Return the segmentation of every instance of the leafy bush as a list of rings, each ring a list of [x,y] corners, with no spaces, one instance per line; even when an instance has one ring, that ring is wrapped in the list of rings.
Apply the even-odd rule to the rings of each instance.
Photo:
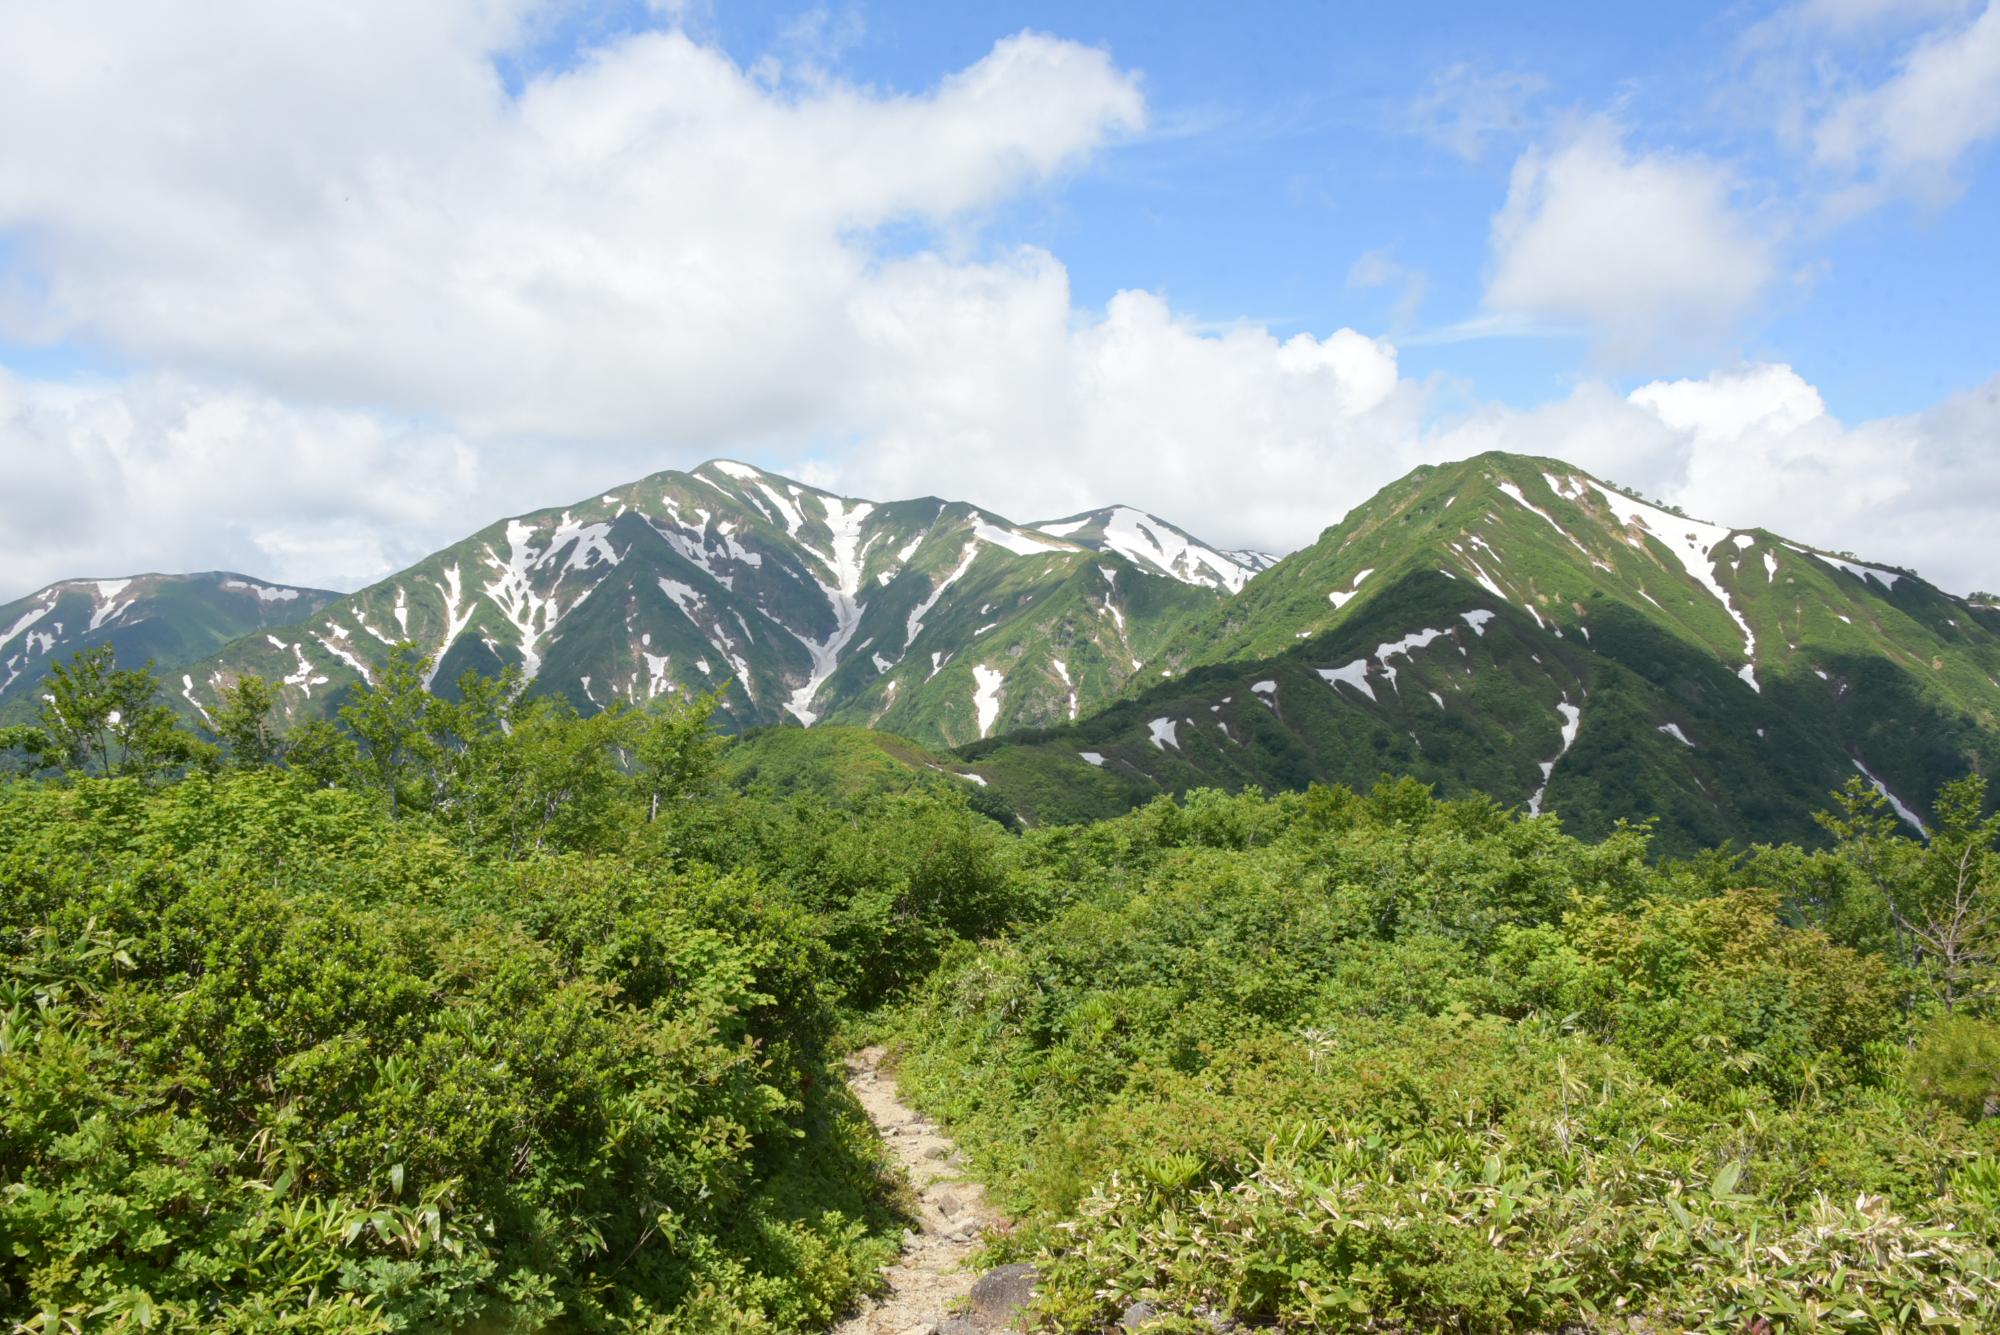
[[[872,1136],[827,1067],[832,1020],[826,948],[804,919],[745,878],[654,874],[615,859],[566,856],[481,866],[422,828],[385,824],[372,802],[263,771],[146,793],[125,779],[6,791],[0,808],[0,1220],[0,1303],[50,1329],[116,1322],[169,1328],[390,1330],[464,1326],[668,1329],[696,1310],[778,1330],[824,1322],[852,1299],[890,1249]]]
[[[1788,925],[1793,906],[1777,893],[1733,884],[1729,865],[1654,865],[1634,831],[1590,847],[1561,836],[1553,821],[1511,821],[1482,802],[1441,803],[1401,782],[1364,796],[1328,789],[1270,800],[1202,795],[1077,832],[1032,833],[1021,842],[1022,873],[1057,864],[1077,889],[1013,938],[953,952],[900,1020],[905,1088],[942,1116],[1025,1221],[1000,1252],[1037,1257],[1045,1318],[1059,1330],[1094,1331],[1142,1297],[1170,1316],[1161,1329],[1203,1329],[1205,1309],[1290,1330],[1512,1331],[1618,1327],[1716,1330],[1993,1329],[2000,1318],[1995,1125],[1968,1102],[1928,1097],[1989,1074],[1984,1030],[1930,1030],[1909,1083],[1899,1054],[1917,975],[1815,928]]]

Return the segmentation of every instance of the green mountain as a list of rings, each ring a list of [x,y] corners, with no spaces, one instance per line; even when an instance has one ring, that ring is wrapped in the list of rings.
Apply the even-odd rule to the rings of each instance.
[[[213,690],[244,672],[278,681],[293,719],[328,714],[405,639],[434,656],[433,682],[447,693],[465,671],[519,670],[529,691],[564,695],[581,710],[726,686],[720,716],[731,732],[830,723],[914,742],[769,740],[744,752],[773,774],[847,763],[975,784],[982,802],[1036,821],[1093,818],[1196,786],[1294,788],[1316,780],[1368,785],[1384,771],[1561,815],[1577,833],[1600,835],[1621,819],[1657,819],[1667,849],[1741,838],[1810,838],[1827,790],[1858,772],[1890,794],[1914,829],[1943,779],[2000,761],[2000,607],[1944,593],[1910,572],[1805,547],[1762,529],[1731,530],[1654,505],[1556,460],[1494,454],[1412,472],[1284,560],[1211,548],[1165,520],[1119,505],[1023,527],[960,501],[850,499],[730,460],[657,475],[566,507],[504,519],[373,586],[341,598],[220,575],[65,582],[0,611],[0,665],[19,713],[48,659],[108,638],[126,660],[152,656],[191,712],[212,707]]]
[[[1068,723],[1117,697],[1182,630],[1247,580],[1250,571],[1147,515],[1155,532],[1173,535],[1189,558],[1177,572],[933,497],[882,503],[845,498],[736,462],[716,460],[688,472],[666,472],[572,505],[502,520],[379,583],[317,609],[308,620],[233,643],[194,673],[197,703],[206,684],[250,672],[280,683],[293,718],[332,710],[344,690],[374,675],[395,643],[409,639],[434,657],[433,680],[446,691],[467,671],[519,670],[531,691],[564,695],[582,709],[728,685],[720,713],[730,728],[824,720],[869,725],[932,745],[960,745],[1010,729]]]
[[[1657,818],[1665,846],[1690,847],[1736,837],[1810,838],[1827,790],[1859,772],[1888,792],[1912,827],[1927,821],[1927,800],[1942,780],[2000,760],[2000,608],[1946,594],[1910,572],[1810,549],[1761,529],[1732,530],[1649,504],[1556,460],[1489,454],[1457,464],[1417,469],[1188,625],[1148,667],[1173,674],[1074,726],[1023,733],[961,751],[999,796],[1032,819],[1078,819],[1198,785],[1294,787],[1316,780],[1367,784],[1382,772],[1413,774],[1449,793],[1485,792],[1506,803],[1559,812],[1578,833],[1600,834],[1620,819]]]
[[[185,669],[238,637],[313,614],[338,595],[328,591],[272,584],[227,571],[190,574],[144,574],[112,579],[77,579],[58,582],[0,607],[0,718],[24,717],[37,707],[38,685],[52,665],[100,644],[111,644],[120,663],[132,667],[151,659],[173,691],[192,701],[197,676]]]

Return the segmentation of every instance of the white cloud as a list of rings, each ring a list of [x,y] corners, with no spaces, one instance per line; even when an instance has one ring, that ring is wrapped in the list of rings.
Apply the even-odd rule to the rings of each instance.
[[[1431,447],[1450,458],[1497,448],[1557,457],[1718,522],[1767,528],[1812,545],[1912,567],[1950,591],[2000,584],[2000,552],[1967,538],[2000,524],[2000,461],[1990,443],[2000,432],[2000,376],[1924,412],[1846,425],[1827,411],[1818,390],[1787,364],[1757,364],[1716,371],[1705,378],[1652,382],[1622,397],[1601,384],[1584,384],[1563,400],[1528,412],[1489,407],[1434,435]]]
[[[739,66],[677,30],[627,35],[507,95],[493,61],[518,47],[531,20],[489,0],[417,5],[147,7],[32,0],[0,8],[0,123],[37,129],[0,136],[0,228],[17,236],[18,270],[0,292],[0,326],[18,337],[85,340],[140,362],[253,381],[284,394],[448,417],[475,434],[535,432],[713,442],[718,448],[819,430],[837,413],[855,374],[848,309],[873,280],[876,229],[902,221],[946,227],[1068,170],[1145,119],[1138,83],[1099,50],[1024,32],[923,93],[909,94]]]
[[[470,531],[465,504],[481,495],[474,453],[450,435],[391,425],[365,413],[293,409],[264,394],[212,390],[172,376],[149,376],[118,384],[86,387],[22,380],[0,371],[0,453],[8,479],[8,503],[0,508],[0,551],[5,551],[6,599],[58,578],[227,567],[287,582],[344,585],[386,572]]]
[[[84,387],[0,377],[0,546],[15,593],[57,576],[222,566],[295,582],[347,585],[380,575],[500,517],[717,454],[747,455],[883,499],[935,491],[1027,520],[1117,500],[1157,510],[1217,543],[1293,547],[1412,466],[1496,446],[1557,455],[1725,517],[1920,566],[1946,581],[2000,583],[1961,536],[1991,529],[2000,482],[1977,447],[2000,430],[1994,385],[1913,418],[1844,428],[1788,368],[1747,368],[1622,396],[1594,383],[1531,413],[1490,406],[1435,425],[1442,387],[1401,378],[1394,346],[1351,329],[1284,337],[1256,324],[1205,326],[1148,291],[1079,312],[1061,262],[1036,248],[994,253],[975,241],[981,214],[1074,168],[1145,121],[1138,80],[1100,51],[1026,33],[922,93],[852,86],[818,69],[744,68],[678,31],[631,35],[509,95],[492,63],[533,36],[539,12],[488,0],[364,10],[206,4],[117,9],[27,0],[0,8],[0,123],[36,132],[0,135],[0,220],[14,257],[0,273],[0,331],[101,345],[160,371]],[[1727,172],[1699,158],[1633,152],[1598,121],[1522,158],[1495,228],[1487,328],[1585,325],[1617,356],[1727,329],[1769,278],[1770,250],[1738,211]],[[887,248],[883,227],[975,238],[952,252]],[[1354,269],[1357,285],[1400,276],[1372,261]]]
[[[1492,70],[1471,62],[1457,62],[1436,72],[1410,107],[1410,120],[1417,133],[1469,162],[1482,158],[1491,141],[1518,137],[1530,130],[1532,106],[1549,89],[1546,77],[1524,70]]]
[[[1525,153],[1513,169],[1508,196],[1492,224],[1493,267],[1483,301],[1490,316],[1538,324],[1581,324],[1593,331],[1606,354],[1618,362],[1650,354],[1712,345],[1724,338],[1765,287],[1774,269],[1771,245],[1736,207],[1732,177],[1725,169],[1701,157],[1667,153],[1632,153],[1614,125],[1595,119],[1577,126],[1556,144]]]
[[[2000,4],[1991,3],[1968,21],[1946,24],[1927,33],[1901,58],[1894,73],[1876,86],[1839,98],[1817,123],[1812,133],[1815,156],[1820,163],[1864,177],[1860,203],[1871,202],[1885,190],[1901,186],[1939,201],[1958,193],[1950,174],[1967,151],[2000,134],[2000,16]]]
[[[1418,460],[1421,390],[1398,377],[1395,349],[1350,329],[1283,339],[1253,324],[1207,333],[1153,293],[1123,291],[1099,315],[1073,316],[1066,274],[1049,255],[1026,250],[1004,263],[974,269],[925,259],[893,267],[858,318],[876,366],[862,435],[868,445],[821,473],[863,495],[896,496],[929,492],[971,498],[1018,519],[1045,518],[1115,501],[1157,510],[1212,541],[1288,548],[1309,541],[1345,509]]]

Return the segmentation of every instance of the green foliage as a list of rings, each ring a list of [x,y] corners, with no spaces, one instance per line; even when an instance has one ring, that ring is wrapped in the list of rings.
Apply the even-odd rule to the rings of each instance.
[[[1910,1085],[1922,1096],[1953,1110],[1969,1122],[2000,1115],[2000,1024],[1959,1014],[1941,1016],[1926,1026],[1907,1056]]]
[[[1033,832],[1022,841],[1020,876],[1066,886],[1016,937],[953,953],[901,1016],[903,1085],[943,1118],[1024,1220],[1002,1254],[1033,1256],[1044,1277],[1042,1313],[1055,1329],[1094,1332],[1142,1297],[1169,1316],[1162,1329],[1201,1330],[1204,1310],[1294,1331],[1483,1331],[1646,1328],[1712,1331],[1989,1330],[2000,1320],[1999,1175],[1989,1170],[2000,1121],[1982,1121],[1994,1084],[1991,1036],[1958,1020],[1926,1028],[1905,1062],[1914,976],[1894,956],[1798,922],[1799,902],[1739,880],[1743,865],[1787,868],[1803,884],[1862,887],[1867,877],[1844,853],[1651,863],[1636,831],[1589,846],[1480,802],[1439,802],[1410,782],[1384,782],[1367,796],[1330,788],[1272,799],[1201,792],[1080,831]]]
[[[53,665],[43,683],[45,698],[39,717],[45,740],[41,748],[46,761],[72,773],[84,771],[154,780],[184,768],[213,761],[213,751],[181,729],[174,713],[159,700],[159,685],[149,664],[139,669],[117,669],[114,650],[106,644],[77,653],[70,663]]]
[[[45,726],[0,737],[60,781],[0,786],[0,1318],[27,1331],[822,1330],[865,1293],[903,1228],[877,1144],[833,1065],[849,1021],[899,1034],[904,1088],[946,1120],[1023,1225],[995,1250],[1037,1259],[1048,1326],[1095,1332],[1141,1297],[1191,1331],[1212,1311],[1294,1331],[1755,1330],[1996,1329],[2000,1314],[2000,1029],[1993,1020],[1995,819],[1976,778],[1943,789],[1929,841],[1910,840],[1869,787],[1843,789],[1824,850],[1779,845],[1659,862],[1648,830],[1619,825],[1591,844],[1479,796],[1444,801],[1415,777],[1264,795],[1197,787],[1097,823],[1016,830],[950,760],[856,729],[769,732],[724,748],[710,729],[721,695],[585,714],[500,672],[433,695],[424,658],[405,645],[326,721],[273,736],[271,689],[245,677],[211,717],[229,764],[163,719],[150,672],[118,672],[105,651],[60,670]]]
[[[1924,974],[1935,997],[1948,1013],[1965,1004],[1980,1006],[1991,998],[2000,961],[2000,811],[1985,816],[1986,784],[1983,776],[1972,774],[1943,785],[1935,805],[1939,827],[1920,844],[1900,837],[1884,797],[1854,778],[1835,796],[1840,810],[1820,817],[1849,861],[1874,885],[1886,906],[1912,966]]]
[[[271,683],[247,674],[231,685],[220,687],[217,692],[218,703],[210,718],[211,731],[226,751],[232,764],[246,769],[276,764],[283,754],[284,742],[273,716],[280,697]]]
[[[826,948],[809,917],[772,899],[754,878],[653,871],[614,856],[533,856],[479,863],[419,822],[390,823],[367,797],[263,769],[146,793],[125,780],[6,789],[0,815],[0,1238],[0,1311],[56,1329],[117,1323],[173,1329],[679,1328],[687,1313],[725,1311],[744,1329],[822,1324],[863,1286],[888,1247],[872,1140],[828,1068],[832,1026]]]

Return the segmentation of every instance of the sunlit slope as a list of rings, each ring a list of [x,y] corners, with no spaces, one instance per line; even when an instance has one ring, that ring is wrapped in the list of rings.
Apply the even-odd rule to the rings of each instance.
[[[1117,696],[1191,618],[1229,595],[1215,586],[1136,566],[1127,558],[1023,527],[964,503],[931,498],[879,503],[843,497],[738,463],[716,460],[689,472],[667,472],[573,504],[505,519],[295,623],[237,641],[194,672],[196,702],[246,672],[282,683],[285,712],[294,719],[329,713],[352,685],[373,678],[396,643],[407,640],[433,658],[433,683],[448,693],[464,673],[519,672],[529,692],[563,695],[583,710],[722,688],[721,722],[732,729],[831,718],[880,726],[930,744],[961,744],[1012,727],[1062,723]]]
[[[1317,779],[1367,783],[1383,772],[1416,774],[1448,792],[1484,791],[1503,801],[1561,812],[1575,828],[1600,831],[1618,819],[1658,818],[1669,844],[1813,834],[1810,818],[1829,788],[1862,769],[1896,795],[1916,824],[1939,781],[2000,757],[2000,617],[1902,571],[1808,550],[1761,529],[1733,530],[1661,510],[1555,460],[1489,455],[1408,475],[1197,621],[1157,661],[1176,674],[1070,729],[1016,736],[972,751],[1002,792],[1070,816],[1202,783],[1289,787]]]

